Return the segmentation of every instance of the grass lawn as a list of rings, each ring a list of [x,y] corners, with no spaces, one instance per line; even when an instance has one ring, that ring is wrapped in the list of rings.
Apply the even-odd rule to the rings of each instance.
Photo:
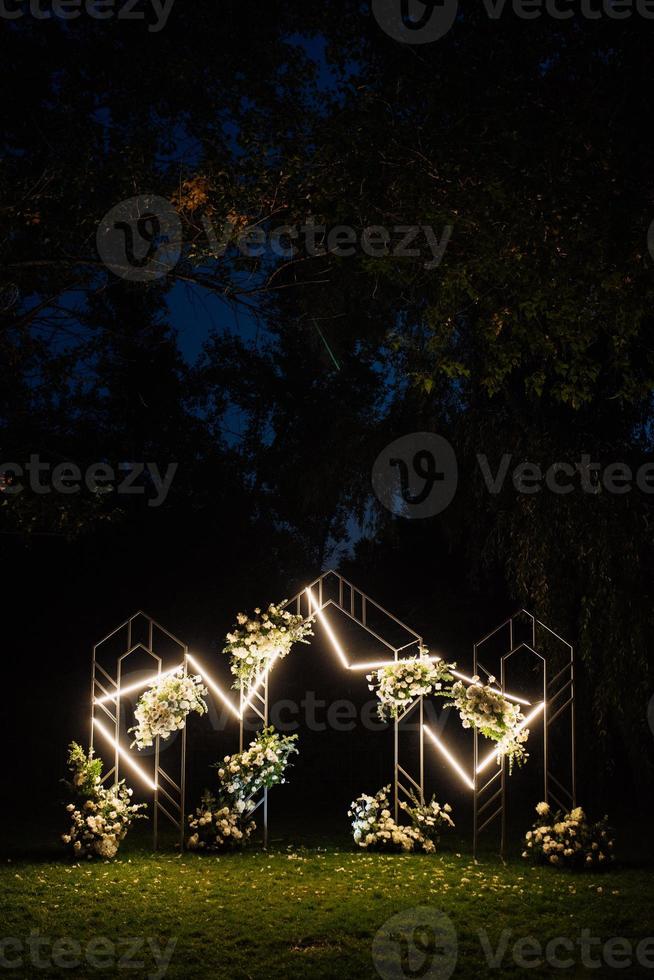
[[[645,937],[654,936],[654,903],[651,871],[625,867],[598,876],[531,868],[517,857],[506,866],[490,854],[475,865],[468,853],[449,849],[436,856],[367,854],[355,851],[349,841],[302,848],[274,840],[269,851],[256,850],[221,856],[178,855],[171,850],[152,853],[135,838],[125,844],[117,862],[73,865],[49,851],[29,860],[18,854],[2,860],[0,871],[2,938],[13,937],[24,945],[4,945],[4,974],[18,976],[163,976],[167,954],[172,953],[166,974],[170,978],[377,977],[371,951],[376,932],[396,913],[422,905],[446,913],[456,931],[458,952],[456,968],[424,929],[415,933],[418,951],[409,953],[405,964],[418,972],[386,972],[384,976],[466,977],[509,976],[654,976],[654,940],[636,963],[635,947]],[[575,943],[571,952],[558,946],[555,953],[566,966],[525,964],[543,959],[532,942],[514,955],[514,943],[527,936],[543,945],[558,936]],[[26,942],[32,929],[43,938],[40,967],[33,964]],[[53,941],[65,939],[81,943],[81,952],[62,943],[54,948],[59,966],[53,963]],[[634,951],[630,956],[624,945],[603,946],[617,936],[630,941]],[[496,969],[486,961],[501,941],[506,929]],[[582,932],[598,940],[585,949],[579,943]],[[406,935],[413,951],[413,925]],[[584,966],[589,955],[600,966]],[[621,969],[604,962],[614,956]],[[157,968],[154,952],[164,959]]]

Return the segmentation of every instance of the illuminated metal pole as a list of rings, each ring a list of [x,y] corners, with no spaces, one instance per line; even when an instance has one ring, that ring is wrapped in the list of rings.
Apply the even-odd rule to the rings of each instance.
[[[263,803],[264,819],[264,849],[268,848],[268,788],[264,786],[264,799]],[[264,728],[268,728],[269,684],[269,673],[267,672],[265,677],[264,694]]]
[[[187,726],[185,723],[182,733],[180,779],[180,852],[185,851],[185,835],[184,831],[185,827],[186,809],[186,768],[187,746]],[[186,648],[184,658],[184,676],[188,676],[188,648]]]
[[[420,801],[423,806],[425,802],[424,783],[424,698],[421,694],[420,698],[419,717],[419,737],[420,741],[419,745],[420,763],[419,761],[420,777]]]
[[[475,727],[473,734],[473,860],[477,861],[478,825],[478,795],[479,791],[478,778],[478,732]],[[478,666],[477,662],[478,658],[477,644],[473,644],[473,675],[476,675]]]
[[[572,801],[572,806],[576,808],[577,802],[577,765],[575,735],[575,656],[574,647],[570,647],[570,695],[572,700],[570,702],[570,725],[571,729],[570,738],[570,752],[572,767],[571,777]]]

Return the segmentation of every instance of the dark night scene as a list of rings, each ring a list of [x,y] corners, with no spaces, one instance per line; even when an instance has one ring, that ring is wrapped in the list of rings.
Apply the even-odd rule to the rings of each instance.
[[[3,109],[0,131],[0,541],[3,572],[4,753],[0,783],[0,977],[264,980],[477,980],[481,978],[654,977],[654,0],[219,0],[0,0]]]

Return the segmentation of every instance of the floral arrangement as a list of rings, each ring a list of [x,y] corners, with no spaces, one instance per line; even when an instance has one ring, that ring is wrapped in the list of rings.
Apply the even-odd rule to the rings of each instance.
[[[262,789],[271,787],[285,782],[284,774],[289,764],[289,756],[298,751],[295,745],[297,735],[282,737],[271,726],[262,730],[250,744],[246,751],[225,757],[222,763],[216,764],[218,779],[217,795],[207,791],[203,794],[201,807],[188,818],[192,833],[188,839],[189,848],[199,850],[216,850],[232,848],[244,845],[256,828],[255,822],[249,818],[254,808],[252,797]]]
[[[248,818],[253,808],[252,804],[239,799],[232,805],[221,805],[213,794],[207,791],[203,794],[201,807],[196,810],[195,814],[189,817],[189,825],[192,831],[187,843],[190,850],[224,850],[243,846],[256,828],[255,821]]]
[[[372,849],[411,852],[420,841],[420,834],[411,826],[400,826],[391,818],[389,801],[390,785],[383,788],[373,796],[363,794],[351,803],[348,816],[352,818],[353,837],[358,846],[364,849]]]
[[[250,618],[244,613],[237,614],[237,626],[226,637],[227,643],[222,652],[229,654],[231,661],[230,669],[236,680],[234,687],[239,688],[251,684],[254,679],[269,663],[273,657],[282,659],[289,653],[294,643],[309,643],[308,639],[313,633],[312,624],[299,615],[295,615],[282,608],[284,603],[277,605],[271,603],[263,614],[259,608],[255,609],[255,618]]]
[[[451,816],[452,808],[447,803],[442,806],[433,797],[429,803],[423,804],[414,796],[411,797],[412,802],[400,801],[399,807],[408,815],[414,828],[419,832],[426,842],[431,843],[432,847],[423,846],[424,850],[432,851],[436,849],[440,840],[440,835],[443,830],[452,829],[455,825]]]
[[[582,808],[578,807],[564,814],[561,810],[552,812],[548,803],[540,802],[536,808],[538,818],[525,838],[526,849],[522,856],[537,863],[548,863],[555,866],[592,870],[607,867],[614,862],[614,841],[607,817],[594,824],[590,824]]]
[[[411,819],[411,825],[400,825],[391,817],[389,799],[390,785],[384,787],[373,796],[363,794],[351,803],[348,816],[352,818],[353,837],[358,846],[364,849],[386,850],[404,852],[420,849],[427,853],[434,853],[439,839],[439,830],[445,826],[455,826],[449,815],[451,809],[448,804],[441,808],[433,799],[429,804],[423,805],[414,799],[412,804],[404,803],[399,804]]]
[[[518,706],[508,701],[499,691],[495,691],[490,685],[494,682],[495,678],[489,676],[489,684],[483,686],[479,681],[479,677],[475,676],[472,683],[467,687],[460,681],[453,685],[450,694],[452,699],[447,706],[453,706],[457,708],[464,728],[474,728],[497,743],[498,762],[503,755],[509,758],[509,771],[511,772],[514,764],[522,765],[528,757],[524,745],[529,735],[529,729],[519,727],[524,720]]]
[[[396,720],[416,698],[433,693],[439,693],[444,696],[450,694],[450,688],[443,686],[454,680],[450,671],[456,666],[440,661],[434,663],[426,656],[428,652],[425,647],[420,647],[418,658],[399,660],[378,669],[367,676],[370,691],[376,691],[379,700],[378,715],[384,720],[389,716]]]
[[[146,804],[131,804],[132,789],[126,788],[124,781],[107,789],[101,784],[102,760],[94,758],[93,748],[87,755],[79,744],[72,742],[69,748],[68,761],[72,774],[72,780],[66,784],[76,797],[76,802],[66,806],[72,822],[68,833],[62,835],[62,841],[71,851],[74,857],[91,859],[95,856],[111,860],[115,856],[134,819],[143,818],[144,814],[139,812]]]
[[[250,744],[246,751],[225,757],[222,763],[216,764],[220,786],[219,796],[222,801],[232,802],[248,800],[260,790],[285,782],[284,774],[289,764],[290,754],[299,752],[296,747],[297,735],[281,736],[271,726],[262,730]]]
[[[188,713],[195,712],[201,715],[207,712],[207,705],[204,699],[208,693],[199,676],[186,675],[183,667],[171,674],[160,678],[142,694],[135,710],[136,725],[128,730],[135,733],[135,737],[130,747],[136,744],[139,750],[152,745],[157,736],[165,740],[174,731],[184,729]]]

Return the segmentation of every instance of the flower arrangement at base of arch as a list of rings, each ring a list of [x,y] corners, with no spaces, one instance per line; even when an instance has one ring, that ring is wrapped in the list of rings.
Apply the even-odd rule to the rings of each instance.
[[[423,849],[430,852],[436,849],[440,841],[441,831],[452,829],[456,826],[451,816],[452,809],[449,804],[440,805],[434,797],[427,803],[422,803],[412,794],[410,803],[401,800],[399,806],[408,816],[415,830],[419,832],[424,841],[429,842],[433,847],[426,846],[423,842]]]
[[[553,812],[547,802],[540,802],[536,808],[538,818],[525,837],[525,850],[521,856],[537,863],[545,863],[558,867],[569,867],[584,870],[607,869],[615,860],[613,835],[606,816],[596,824],[590,824],[582,808],[577,807],[566,813],[559,810]]]
[[[280,736],[271,725],[258,733],[245,751],[224,757],[223,762],[215,764],[218,778],[218,787],[215,793],[207,791],[203,795],[201,805],[189,818],[189,826],[192,832],[187,841],[188,847],[193,850],[224,850],[244,846],[257,826],[250,816],[254,808],[253,797],[263,789],[268,789],[285,782],[285,773],[290,764],[289,757],[298,750],[295,744],[297,736]]]
[[[409,853],[415,850],[434,853],[440,837],[440,829],[454,826],[449,803],[442,807],[433,799],[426,805],[413,798],[411,803],[402,802],[400,806],[411,820],[411,825],[399,825],[391,816],[389,798],[391,785],[386,785],[373,796],[363,794],[351,803],[348,816],[352,818],[352,830],[355,843],[362,849]]]
[[[67,809],[71,823],[68,832],[62,835],[62,841],[70,851],[73,857],[91,859],[95,857],[111,859],[115,856],[133,821],[146,816],[140,812],[146,805],[131,803],[132,790],[127,788],[124,781],[109,787],[104,787],[101,782],[102,760],[94,757],[93,748],[87,753],[74,741],[69,747],[68,762],[73,778],[65,783],[75,797],[75,802],[68,804]]]
[[[202,796],[201,805],[194,814],[189,816],[189,826],[192,832],[187,841],[187,846],[192,850],[223,850],[239,848],[245,845],[256,828],[256,822],[248,817],[253,808],[253,803],[239,800],[231,803],[221,803],[208,789]]]

